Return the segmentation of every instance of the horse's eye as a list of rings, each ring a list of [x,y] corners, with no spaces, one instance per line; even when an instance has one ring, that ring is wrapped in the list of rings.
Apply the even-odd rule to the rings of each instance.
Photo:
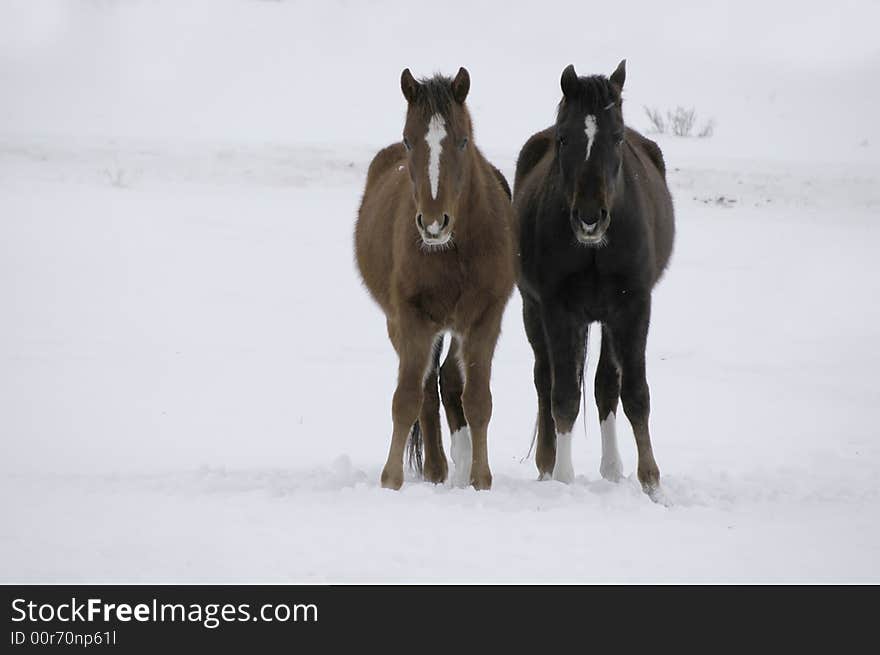
[[[567,141],[565,137],[560,137],[559,136],[558,141],[560,147],[564,147],[565,146]]]
[[[618,146],[622,145],[622,144],[624,140],[624,136],[622,135],[616,135],[615,138],[615,144]]]
[[[459,145],[459,149],[463,151],[467,145],[468,141],[468,137],[464,137],[461,141]]]
[[[409,141],[405,136],[403,139],[403,144],[405,148],[407,151],[411,151],[412,147]]]

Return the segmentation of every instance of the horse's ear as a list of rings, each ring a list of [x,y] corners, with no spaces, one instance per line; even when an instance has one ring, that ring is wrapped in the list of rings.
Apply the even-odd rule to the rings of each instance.
[[[459,104],[463,104],[468,94],[470,85],[470,79],[468,71],[463,67],[461,67],[458,72],[452,83],[452,92],[455,99]]]
[[[404,96],[409,103],[413,103],[417,99],[421,85],[412,75],[409,68],[405,68],[401,75],[401,89]]]
[[[616,85],[618,89],[622,90],[624,85],[626,74],[626,59],[623,59],[618,65],[614,72],[610,75],[610,81]]]
[[[563,93],[566,98],[574,98],[578,95],[579,89],[578,77],[573,65],[568,65],[564,70],[561,77],[561,86]]]

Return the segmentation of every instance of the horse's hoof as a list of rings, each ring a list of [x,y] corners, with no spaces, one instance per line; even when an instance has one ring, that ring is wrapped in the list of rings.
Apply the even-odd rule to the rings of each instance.
[[[555,463],[556,455],[555,451],[550,451],[542,450],[537,453],[535,462],[539,473],[539,479],[543,479],[548,480],[552,479],[552,474]]]
[[[652,490],[659,488],[660,484],[660,472],[656,464],[652,464],[646,465],[639,465],[637,473],[640,482],[644,492],[650,495]]]
[[[472,475],[471,484],[475,490],[490,490],[492,483],[492,474],[488,471],[480,475]]]
[[[435,464],[430,464],[426,463],[424,467],[423,474],[425,480],[434,484],[442,484],[446,481],[448,473],[448,466],[444,458],[442,462]]]
[[[644,493],[654,502],[667,507],[671,505],[660,484],[660,473],[656,464],[652,463],[650,465],[644,466],[639,466],[638,473],[638,477]]]
[[[619,460],[613,460],[607,462],[603,460],[600,465],[600,474],[602,478],[613,483],[617,483],[621,481],[623,477],[621,464]]]
[[[452,485],[457,488],[465,488],[471,483],[470,469],[462,471],[462,470],[456,467],[452,477]]]
[[[643,491],[651,500],[653,502],[664,507],[671,507],[672,503],[666,495],[664,489],[659,484],[649,487],[642,484]]]
[[[575,476],[574,471],[572,466],[556,466],[553,471],[553,479],[566,484],[571,484],[574,480]]]
[[[451,452],[454,466],[453,483],[454,487],[464,488],[470,483],[471,479],[472,457],[472,443],[469,428],[466,426],[455,431],[451,436],[452,443]]]
[[[403,483],[403,475],[402,471],[393,473],[387,470],[383,470],[381,477],[381,486],[386,489],[399,490]]]

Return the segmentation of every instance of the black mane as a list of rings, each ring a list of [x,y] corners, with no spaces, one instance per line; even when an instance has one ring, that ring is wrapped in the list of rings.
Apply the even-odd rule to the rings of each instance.
[[[584,113],[597,113],[603,110],[610,104],[620,102],[621,98],[620,94],[608,78],[602,75],[594,75],[578,78],[580,91],[575,98],[563,98],[557,108],[557,115],[572,107]]]

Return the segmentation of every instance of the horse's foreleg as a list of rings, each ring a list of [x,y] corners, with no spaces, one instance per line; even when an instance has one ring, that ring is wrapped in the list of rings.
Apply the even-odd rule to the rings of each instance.
[[[653,454],[649,430],[650,396],[646,376],[645,354],[650,314],[650,296],[643,298],[634,298],[611,327],[614,337],[615,350],[620,360],[622,371],[621,394],[624,410],[632,426],[638,451],[638,477],[644,491],[654,498],[659,489],[660,473]]]
[[[552,376],[551,397],[551,411],[556,433],[556,455],[552,478],[570,484],[574,479],[574,472],[571,454],[573,435],[573,428],[579,412],[581,399],[581,387],[586,339],[588,326],[579,318],[566,312],[559,307],[544,311],[543,322],[548,349],[550,356]]]
[[[489,308],[477,322],[462,336],[461,357],[464,370],[464,388],[462,396],[462,405],[472,439],[471,485],[476,489],[490,489],[492,478],[488,460],[487,431],[492,412],[492,396],[490,387],[491,365],[499,332],[504,302]]]
[[[393,429],[391,443],[387,461],[381,476],[381,483],[384,488],[399,489],[403,482],[403,460],[406,443],[411,429],[418,417],[423,400],[423,386],[426,373],[431,365],[432,350],[434,342],[434,335],[428,327],[416,321],[395,325],[393,340],[399,357],[398,383],[393,397],[392,408]]]
[[[621,377],[619,365],[614,350],[613,339],[610,328],[606,325],[602,325],[601,352],[596,372],[594,390],[600,423],[602,450],[600,473],[604,479],[616,482],[622,478],[622,465],[617,443],[616,428],[616,417],[621,385]]]
[[[556,455],[556,442],[555,431],[551,409],[551,389],[552,383],[549,353],[546,344],[544,331],[538,306],[534,301],[523,298],[523,317],[526,333],[534,354],[534,382],[538,399],[536,462],[540,479],[548,479],[552,476]]]

